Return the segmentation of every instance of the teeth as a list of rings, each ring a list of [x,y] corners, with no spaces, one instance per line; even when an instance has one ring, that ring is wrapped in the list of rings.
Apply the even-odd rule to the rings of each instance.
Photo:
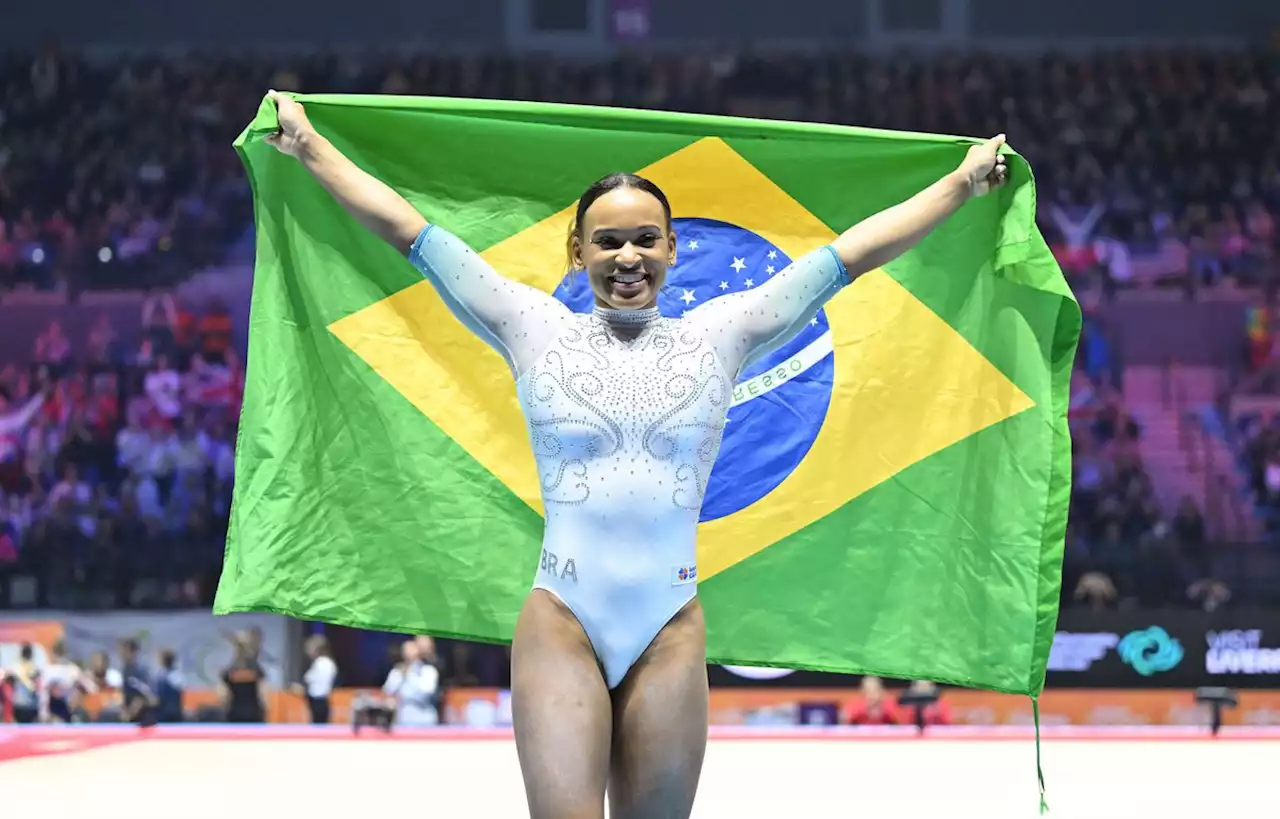
[[[644,273],[624,273],[622,274],[617,274],[613,277],[616,282],[627,284],[637,283],[644,279]]]

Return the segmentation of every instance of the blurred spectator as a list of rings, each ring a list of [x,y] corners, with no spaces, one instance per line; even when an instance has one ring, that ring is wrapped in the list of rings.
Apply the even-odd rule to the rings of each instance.
[[[153,676],[143,664],[139,655],[139,644],[135,639],[130,638],[120,641],[119,648],[121,663],[122,691],[122,708],[121,717],[123,721],[143,723],[154,722],[154,710],[157,700],[152,686]]]
[[[1257,505],[1264,513],[1267,526],[1273,535],[1280,530],[1280,414],[1245,413],[1238,420],[1236,428],[1230,432],[1230,439],[1238,449],[1241,468],[1247,477],[1248,491]]]
[[[233,328],[233,320],[225,303],[219,299],[214,299],[209,303],[199,319],[198,326],[199,343],[198,351],[204,363],[212,367],[224,366],[227,362],[227,355],[231,349]]]
[[[174,723],[184,721],[183,696],[185,685],[184,677],[181,670],[177,667],[177,655],[172,649],[163,649],[157,655],[157,670],[152,686],[155,703],[155,720],[161,723]]]
[[[1171,523],[1173,536],[1179,545],[1181,553],[1198,576],[1207,576],[1211,571],[1211,563],[1206,538],[1205,523],[1202,515],[1193,498],[1187,496],[1182,498]]]
[[[306,697],[310,716],[310,721],[314,724],[328,724],[331,720],[331,694],[337,682],[338,668],[333,659],[327,638],[322,635],[313,635],[306,640],[305,651],[310,663],[303,676],[303,683],[293,685],[294,692]]]
[[[869,675],[863,677],[860,685],[861,695],[860,699],[851,705],[846,714],[845,723],[851,725],[900,725],[905,723],[895,703],[886,696],[882,682],[879,677]]]
[[[234,660],[224,673],[220,685],[226,722],[239,723],[265,723],[265,697],[264,688],[265,674],[257,659],[258,652],[250,635],[246,633],[237,635],[234,639]]]
[[[177,370],[171,365],[169,357],[163,353],[155,357],[152,365],[144,380],[145,391],[156,414],[155,421],[159,424],[166,421],[171,422],[181,413],[182,407],[180,396],[181,381]]]
[[[1216,611],[1230,601],[1232,594],[1228,586],[1220,580],[1211,577],[1201,579],[1192,584],[1188,590],[1188,597],[1204,611],[1209,612]]]
[[[120,670],[111,666],[110,659],[105,651],[98,650],[91,654],[86,673],[90,689],[98,693],[98,720],[104,722],[119,722],[123,713],[123,691],[125,680]]]
[[[81,710],[81,699],[83,694],[94,690],[92,683],[75,663],[67,657],[64,641],[60,639],[52,646],[51,656],[43,672],[45,683],[45,711],[47,722],[70,723],[77,720]]]
[[[18,661],[8,674],[10,680],[9,697],[12,704],[11,708],[14,721],[18,723],[33,723],[39,721],[43,696],[41,672],[34,660],[33,646],[29,643],[20,645]]]
[[[1108,608],[1116,601],[1117,595],[1114,584],[1107,575],[1097,571],[1090,571],[1084,575],[1076,586],[1073,596],[1074,601],[1086,603],[1089,607],[1096,611],[1104,610]]]
[[[435,725],[439,723],[439,673],[432,657],[424,657],[417,641],[409,640],[401,645],[401,661],[391,670],[382,688],[382,693],[395,702],[395,724],[405,726]]]
[[[52,320],[45,331],[36,337],[33,359],[34,363],[47,366],[51,375],[56,378],[64,374],[65,370],[71,359],[71,344],[64,333],[59,322]]]

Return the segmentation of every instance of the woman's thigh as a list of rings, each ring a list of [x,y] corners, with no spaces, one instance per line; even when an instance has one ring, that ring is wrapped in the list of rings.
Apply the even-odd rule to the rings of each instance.
[[[555,596],[541,589],[533,589],[521,612],[512,644],[512,712],[517,749],[524,780],[531,819],[603,819],[605,790],[608,781],[612,708],[608,690],[591,644],[577,619]]]
[[[664,627],[613,693],[614,707],[613,753],[609,790],[611,819],[687,819],[691,812],[704,759],[708,729],[708,683],[706,669],[705,621],[699,601],[695,598]]]

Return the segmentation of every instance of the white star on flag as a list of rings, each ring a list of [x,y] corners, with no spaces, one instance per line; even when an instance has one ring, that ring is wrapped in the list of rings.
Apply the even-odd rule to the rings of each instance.
[[[696,300],[692,290],[684,289],[681,298],[686,304],[688,304]]]
[[[694,250],[698,249],[699,244],[698,240],[690,240],[687,245],[690,250]]]
[[[769,264],[766,268],[766,272],[771,275],[776,273],[775,266]]]
[[[773,260],[777,258],[777,250],[770,250],[767,256],[769,260]]]
[[[745,286],[749,288],[754,286],[754,281],[749,278],[745,280]]]
[[[730,286],[727,281],[722,281],[719,286],[722,291],[725,290],[729,289]]]
[[[731,266],[736,272],[741,272],[746,266],[744,258],[734,257],[734,260]]]

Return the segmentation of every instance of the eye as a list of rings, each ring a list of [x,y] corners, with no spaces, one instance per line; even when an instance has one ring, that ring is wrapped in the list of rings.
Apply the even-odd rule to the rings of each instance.
[[[621,244],[615,237],[604,237],[596,240],[596,244],[603,249],[607,250],[620,248]]]

